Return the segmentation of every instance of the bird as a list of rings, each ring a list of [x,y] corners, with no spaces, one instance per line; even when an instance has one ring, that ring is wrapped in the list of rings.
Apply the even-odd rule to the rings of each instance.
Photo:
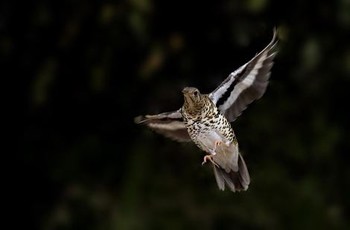
[[[208,163],[212,165],[215,178],[217,185],[220,190],[225,190],[226,185],[232,192],[241,191],[246,191],[250,183],[250,177],[248,169],[238,146],[238,141],[231,125],[236,119],[247,107],[250,103],[261,98],[265,92],[269,82],[271,71],[277,51],[276,47],[278,42],[276,29],[274,29],[272,39],[269,44],[247,62],[231,73],[211,92],[207,94],[201,93],[196,87],[187,87],[183,88],[182,92],[184,100],[182,107],[176,110],[153,115],[141,115],[134,118],[135,124],[142,124],[163,135],[176,141],[183,142],[193,142],[206,154],[203,158],[202,165]]]

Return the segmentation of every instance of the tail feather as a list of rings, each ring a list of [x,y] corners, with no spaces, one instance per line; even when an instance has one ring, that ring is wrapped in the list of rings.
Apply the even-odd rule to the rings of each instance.
[[[214,173],[219,189],[224,190],[225,188],[225,184],[229,187],[231,191],[235,192],[236,191],[243,191],[247,190],[250,182],[250,178],[248,170],[244,161],[243,157],[239,153],[238,166],[238,171],[234,171],[232,170],[228,172],[227,172],[222,168],[218,167],[214,165]]]

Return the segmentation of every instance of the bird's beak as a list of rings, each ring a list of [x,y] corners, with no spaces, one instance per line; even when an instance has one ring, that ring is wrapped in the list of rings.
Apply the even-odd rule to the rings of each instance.
[[[182,92],[184,95],[188,93],[189,91],[187,87],[183,89]]]

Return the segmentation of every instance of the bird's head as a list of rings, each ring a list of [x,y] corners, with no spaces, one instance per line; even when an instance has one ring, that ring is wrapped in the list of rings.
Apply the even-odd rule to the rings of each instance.
[[[185,87],[182,91],[182,92],[184,96],[184,109],[188,111],[187,112],[194,115],[196,114],[200,114],[203,110],[204,106],[205,108],[206,100],[205,95],[201,94],[197,88],[191,87]]]

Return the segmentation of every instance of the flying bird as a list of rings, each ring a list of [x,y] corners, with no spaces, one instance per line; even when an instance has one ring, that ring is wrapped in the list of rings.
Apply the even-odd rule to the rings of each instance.
[[[198,147],[206,153],[203,159],[202,165],[208,162],[212,165],[216,181],[220,190],[225,190],[225,185],[232,191],[243,191],[247,190],[250,183],[250,176],[244,160],[239,150],[237,140],[231,124],[247,107],[252,102],[262,97],[266,90],[271,72],[274,58],[277,52],[275,48],[277,43],[276,34],[276,30],[274,30],[273,37],[271,41],[262,51],[257,54],[249,61],[230,74],[215,90],[208,94],[204,94],[194,87],[185,87],[182,91],[184,98],[183,106],[179,110],[152,115],[139,116],[135,118],[135,123],[145,125],[157,132],[177,141],[183,142],[190,141],[194,142]]]

